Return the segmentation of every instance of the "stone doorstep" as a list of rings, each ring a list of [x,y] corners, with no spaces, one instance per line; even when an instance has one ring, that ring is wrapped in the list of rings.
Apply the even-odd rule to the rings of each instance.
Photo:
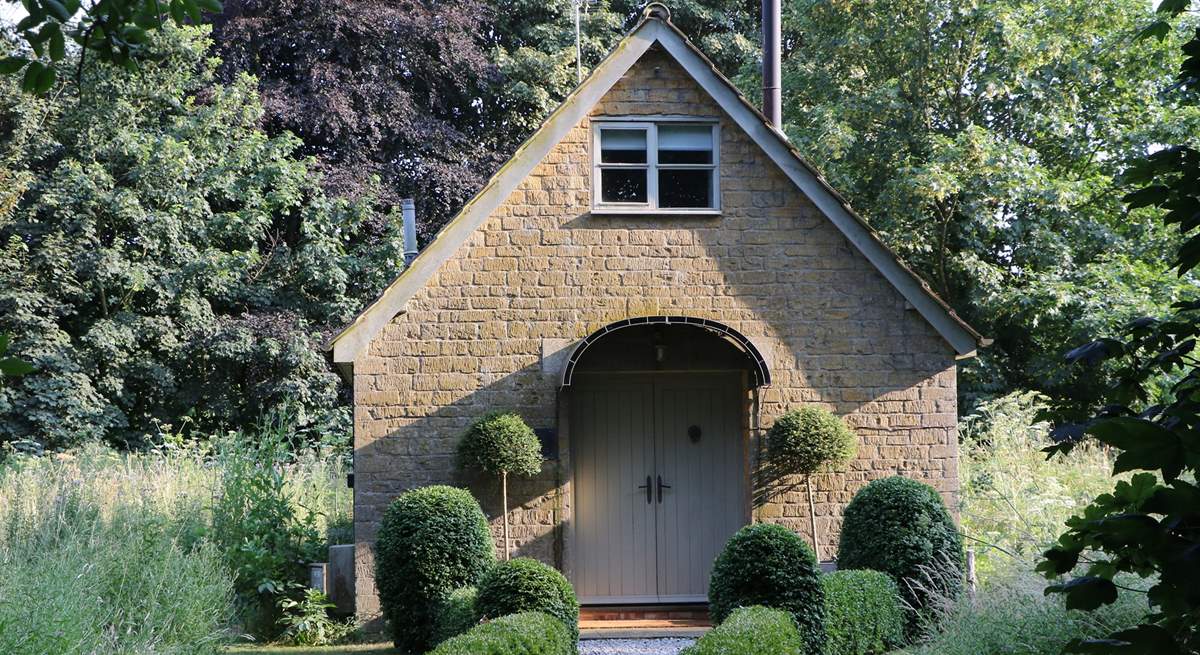
[[[692,605],[598,606],[581,608],[579,628],[581,639],[661,638],[686,638],[697,637],[711,628],[707,607],[701,603]]]
[[[609,622],[594,622],[590,625],[580,624],[580,640],[601,639],[642,639],[665,638],[695,638],[701,636],[711,628],[706,620],[702,626],[684,621],[613,621]]]

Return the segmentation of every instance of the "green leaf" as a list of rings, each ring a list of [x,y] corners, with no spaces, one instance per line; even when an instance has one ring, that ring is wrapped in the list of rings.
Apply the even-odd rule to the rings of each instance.
[[[1183,466],[1183,446],[1179,436],[1173,432],[1151,421],[1132,417],[1118,417],[1098,420],[1089,427],[1087,432],[1098,440],[1122,450],[1114,465],[1114,473],[1136,470],[1161,471],[1168,481],[1177,477]]]
[[[49,43],[49,53],[52,61],[61,61],[65,56],[65,39],[61,30],[52,33]]]
[[[197,0],[197,4],[204,10],[211,13],[219,13],[224,10],[222,3],[218,0]]]
[[[29,30],[41,23],[44,17],[33,13],[31,13],[16,24],[15,29],[18,32]]]
[[[39,76],[44,68],[44,65],[37,61],[31,61],[27,67],[22,80],[22,89],[27,92],[32,93],[36,92]]]
[[[1123,199],[1126,204],[1132,209],[1154,205],[1157,205],[1166,201],[1169,197],[1170,189],[1163,185],[1152,185],[1126,194]]]
[[[53,67],[45,66],[39,74],[36,81],[35,92],[39,95],[44,94],[52,88],[56,80],[56,72]]]
[[[65,5],[58,0],[41,0],[51,15],[52,15],[61,22],[68,22],[72,17],[73,12],[69,11]]]
[[[32,365],[20,359],[9,357],[0,359],[0,375],[7,377],[13,377],[25,375],[35,370]]]
[[[0,59],[0,74],[13,74],[30,62],[27,58],[13,56]],[[2,352],[4,348],[0,348],[0,352]]]
[[[1111,604],[1117,600],[1118,590],[1111,580],[1090,576],[1086,576],[1073,579],[1064,584],[1048,586],[1045,590],[1046,594],[1059,593],[1066,595],[1065,606],[1069,609],[1078,609],[1088,611],[1096,609],[1103,605]]]
[[[1142,30],[1135,36],[1135,40],[1141,40],[1149,38],[1156,38],[1161,41],[1165,39],[1170,34],[1171,28],[1170,24],[1165,21],[1157,21],[1152,23]]]

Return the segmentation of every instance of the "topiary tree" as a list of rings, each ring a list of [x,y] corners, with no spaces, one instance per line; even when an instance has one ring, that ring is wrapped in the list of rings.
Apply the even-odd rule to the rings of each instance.
[[[507,493],[507,481],[509,473],[531,477],[540,472],[542,460],[540,443],[535,433],[518,414],[511,412],[488,414],[471,425],[461,439],[458,451],[459,468],[500,476],[503,518],[504,551],[506,560],[511,558]]]
[[[435,614],[447,595],[455,589],[476,584],[495,561],[494,546],[487,521],[477,501],[465,490],[447,486],[430,486],[404,493],[389,505],[382,518],[375,547],[375,580],[384,617],[389,621],[397,649],[424,653],[429,647]]]
[[[826,649],[824,655],[876,655],[889,652],[904,645],[905,616],[896,583],[885,573],[869,570],[839,570],[822,576],[822,585],[825,593]]]
[[[442,643],[427,655],[565,655],[573,655],[576,651],[577,640],[572,637],[560,621],[544,613],[538,612],[526,612],[517,614],[507,615],[477,626],[465,633],[452,638]]]
[[[538,611],[560,619],[574,639],[578,639],[579,604],[572,586],[560,572],[541,562],[528,558],[518,558],[494,566],[488,571],[479,584],[475,607],[477,620],[487,620],[521,612]]]
[[[844,569],[870,569],[886,573],[895,581],[908,611],[908,630],[912,633],[934,594],[955,598],[963,588],[964,555],[961,537],[940,495],[929,485],[899,476],[872,481],[857,493],[845,510],[838,552],[838,566]]]
[[[679,655],[795,655],[804,649],[805,645],[790,614],[785,611],[758,606],[752,606],[735,609],[724,622],[706,633],[693,645],[681,650]]]
[[[819,560],[820,553],[811,480],[813,474],[840,466],[853,459],[857,450],[856,436],[843,420],[826,409],[815,407],[806,407],[783,414],[775,421],[767,435],[768,457],[776,473],[782,475],[804,475],[806,484],[814,552]]]
[[[814,554],[801,537],[781,525],[756,524],[742,528],[729,541],[714,563],[709,590],[709,612],[715,623],[723,622],[736,608],[757,605],[786,611],[792,615],[806,646],[805,654],[819,655],[825,637],[823,595],[817,561]]]

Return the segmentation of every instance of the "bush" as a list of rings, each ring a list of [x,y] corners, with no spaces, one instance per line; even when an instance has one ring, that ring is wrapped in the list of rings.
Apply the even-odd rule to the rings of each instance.
[[[775,421],[767,435],[768,453],[771,465],[788,474],[816,474],[824,467],[852,460],[857,450],[855,435],[842,419],[825,409],[811,406],[786,413]]]
[[[456,588],[476,584],[495,559],[494,548],[487,522],[478,503],[467,491],[447,486],[430,486],[404,493],[389,505],[381,521],[376,546],[375,572],[377,589],[384,617],[389,621],[396,646],[403,650],[422,652],[428,649],[436,611],[443,599]]]
[[[282,615],[279,622],[284,628],[281,641],[289,645],[302,646],[323,646],[338,643],[349,637],[359,628],[354,620],[336,620],[331,618],[328,612],[336,607],[325,594],[315,589],[310,588],[305,590],[301,601],[285,597],[280,604]]]
[[[476,587],[464,587],[452,591],[442,602],[435,620],[433,630],[432,643],[437,644],[468,631],[477,624],[475,604],[478,593]]]
[[[935,624],[928,625],[923,644],[908,651],[912,655],[971,655],[1008,653],[1024,655],[1059,655],[1070,640],[1077,639],[1099,639],[1138,624],[1149,613],[1145,593],[1122,591],[1114,604],[1102,606],[1093,612],[1067,610],[1061,597],[1044,595],[1045,579],[1026,573],[1007,577],[980,589],[974,602],[964,597],[949,602],[951,609]],[[1144,589],[1148,583],[1135,579],[1118,580],[1123,586]]]
[[[432,651],[428,655],[571,655],[576,651],[576,641],[559,619],[540,612],[527,612],[505,616],[478,626],[463,634],[447,640]]]
[[[540,472],[542,463],[541,446],[535,433],[517,413],[507,412],[488,414],[471,425],[462,438],[458,447],[458,458],[460,468],[497,475],[508,473],[532,477]]]
[[[897,584],[908,613],[910,631],[916,628],[918,621],[933,596],[955,598],[961,591],[963,583],[963,549],[960,535],[939,494],[932,487],[914,480],[895,476],[871,482],[857,493],[845,510],[838,552],[838,568],[876,570],[889,574]]]
[[[841,570],[822,576],[822,583],[825,595],[825,615],[827,639],[825,655],[879,655],[901,646],[904,640],[905,613],[901,605],[896,584],[887,574],[866,570]]]
[[[745,526],[732,537],[714,563],[709,590],[709,611],[714,621],[721,624],[736,608],[758,605],[785,611],[791,614],[809,653],[820,653],[824,637],[823,594],[817,562],[810,548],[799,536],[782,526],[767,524]]]
[[[561,573],[549,566],[530,558],[520,558],[498,564],[486,573],[479,585],[478,595],[475,605],[477,618],[483,620],[522,612],[539,611],[554,617],[562,622],[573,640],[578,638],[579,605],[572,587]]]
[[[693,645],[681,651],[679,655],[792,655],[802,652],[816,652],[811,650],[805,651],[806,646],[791,616],[787,612],[758,606],[735,609],[725,621],[705,634]]]

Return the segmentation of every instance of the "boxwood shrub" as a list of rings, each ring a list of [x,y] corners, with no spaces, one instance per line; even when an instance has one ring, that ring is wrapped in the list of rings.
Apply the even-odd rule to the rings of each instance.
[[[438,644],[448,639],[467,632],[478,623],[476,619],[475,604],[478,593],[476,587],[463,587],[453,591],[442,600],[434,622],[431,643]]]
[[[821,576],[825,595],[825,617],[827,638],[825,655],[876,655],[888,652],[903,645],[904,637],[905,615],[898,596],[898,589],[894,581],[885,573],[868,570],[840,570]]]
[[[932,595],[954,598],[961,592],[963,581],[964,554],[960,535],[939,494],[929,485],[899,476],[872,481],[857,493],[845,510],[838,552],[838,567],[845,569],[871,569],[886,573],[896,582],[907,611],[909,632],[914,631]]]
[[[563,623],[572,639],[578,639],[579,604],[572,586],[560,572],[541,562],[528,558],[518,558],[497,564],[486,573],[480,582],[475,607],[477,620],[486,620],[520,612],[539,611],[554,617]]]
[[[806,646],[790,614],[784,611],[757,606],[737,608],[719,625],[705,634],[693,645],[682,650],[680,655],[794,655],[805,651]]]
[[[383,615],[388,620],[397,648],[414,652],[423,652],[429,648],[436,613],[444,598],[454,589],[475,584],[495,561],[494,548],[487,522],[478,503],[467,491],[447,486],[430,486],[404,493],[389,505],[382,518],[376,543],[375,577]]]
[[[502,617],[475,627],[465,633],[447,640],[432,651],[428,655],[571,655],[576,651],[576,642],[560,620],[540,612],[527,612]]]
[[[811,549],[798,535],[782,526],[767,524],[757,524],[743,527],[729,541],[714,563],[709,590],[709,611],[714,621],[721,624],[736,608],[758,605],[785,611],[792,615],[800,635],[806,646],[805,653],[819,654],[824,638],[824,601],[818,565]]]

